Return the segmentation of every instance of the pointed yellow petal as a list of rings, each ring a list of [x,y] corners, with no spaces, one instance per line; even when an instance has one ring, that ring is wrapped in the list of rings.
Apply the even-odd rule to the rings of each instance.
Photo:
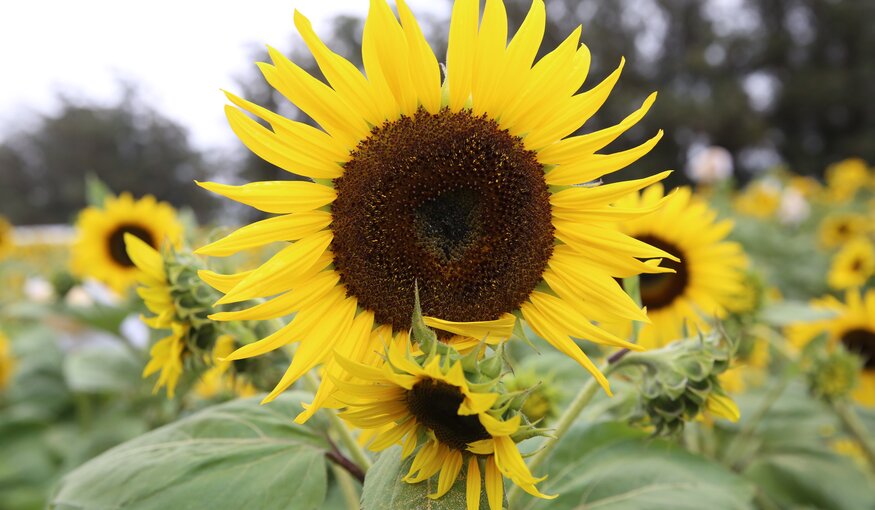
[[[409,57],[409,50],[404,32],[385,0],[371,0],[369,12],[365,23],[362,47],[362,53],[369,79],[372,83],[377,78],[384,79],[402,114],[410,116],[414,114],[418,106],[418,102],[408,63]]]
[[[430,317],[423,317],[423,321],[427,326],[459,335],[466,336],[478,339],[483,339],[489,337],[495,337],[506,339],[512,335],[516,317],[508,312],[498,319],[490,321],[456,322],[443,320],[438,318]]]
[[[295,241],[328,227],[332,220],[331,214],[324,211],[310,211],[275,217],[259,221],[243,227],[219,240],[197,249],[195,253],[201,255],[222,257],[232,255],[240,251],[258,247],[278,241]]]
[[[494,454],[486,458],[485,467],[485,475],[484,482],[487,494],[487,499],[489,504],[490,510],[503,510],[503,502],[504,484],[503,477],[496,467]]]
[[[492,97],[500,87],[498,82],[505,67],[505,59],[507,40],[507,18],[505,8],[502,0],[487,0],[477,40],[477,45],[475,49],[475,60],[472,78],[472,97],[475,112],[484,113]]]
[[[672,171],[665,171],[645,178],[631,180],[591,187],[572,187],[553,194],[550,198],[551,206],[567,209],[582,209],[600,206],[611,203],[628,194],[646,187],[667,177]]]
[[[292,290],[252,307],[244,309],[210,314],[209,319],[217,321],[252,320],[267,320],[285,316],[303,308],[310,306],[323,297],[336,286],[339,281],[339,275],[333,271],[323,271],[306,280]]]
[[[227,293],[229,291],[241,281],[251,274],[252,270],[228,275],[219,274],[209,270],[199,270],[198,273],[199,278],[213,288],[223,293]]]
[[[270,181],[254,182],[238,186],[207,182],[196,182],[198,185],[210,191],[265,212],[281,214],[314,210],[333,202],[336,197],[335,190],[327,186],[311,182],[301,181]]]
[[[163,259],[160,253],[151,246],[136,236],[129,233],[124,233],[124,240],[127,252],[130,258],[137,267],[153,279],[163,282],[166,278]]]
[[[447,67],[447,80],[449,88],[449,108],[453,111],[459,111],[464,107],[470,97],[476,44],[479,14],[479,0],[456,0],[453,6],[451,20],[446,63]]]
[[[420,102],[427,111],[434,114],[438,112],[440,108],[441,82],[440,69],[437,59],[428,44],[415,18],[404,0],[397,0],[396,4],[407,41],[410,52],[408,62],[412,79]]]
[[[509,436],[518,431],[520,424],[521,418],[519,414],[515,415],[513,418],[503,421],[497,419],[486,413],[479,415],[480,422],[493,438],[497,436]]]
[[[427,496],[432,499],[438,499],[447,493],[452,487],[459,475],[463,461],[461,452],[454,449],[450,449],[449,453],[444,460],[444,464],[439,475],[437,491],[432,494]]]
[[[479,510],[481,487],[481,478],[479,464],[478,460],[476,456],[470,456],[468,464],[466,483],[466,502],[467,510]]]
[[[239,302],[258,297],[270,296],[287,290],[292,287],[303,278],[324,268],[316,267],[317,263],[328,248],[333,237],[330,231],[321,231],[296,242],[280,251],[241,281],[215,304],[225,304]]]
[[[579,163],[568,165],[561,165],[547,172],[545,179],[549,185],[570,185],[589,182],[630,165],[649,152],[663,136],[663,131],[659,130],[655,136],[637,147],[620,152],[606,155],[596,154],[588,158],[582,159]]]

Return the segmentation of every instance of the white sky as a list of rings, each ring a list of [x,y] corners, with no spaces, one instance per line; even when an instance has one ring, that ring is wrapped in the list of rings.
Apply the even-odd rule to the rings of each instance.
[[[289,48],[295,31],[292,15],[296,8],[311,19],[319,33],[324,33],[325,21],[337,13],[367,13],[367,0],[96,0],[2,0],[3,14],[0,18],[0,57],[4,78],[0,80],[0,134],[33,118],[33,112],[51,112],[56,105],[54,98],[58,90],[77,98],[113,101],[118,96],[117,77],[141,83],[144,95],[159,111],[189,127],[194,142],[203,148],[236,143],[223,115],[224,100],[219,88],[235,89],[234,76],[254,69],[249,53],[253,44],[269,44],[285,51]],[[427,0],[408,0],[414,13],[443,12],[447,3]]]

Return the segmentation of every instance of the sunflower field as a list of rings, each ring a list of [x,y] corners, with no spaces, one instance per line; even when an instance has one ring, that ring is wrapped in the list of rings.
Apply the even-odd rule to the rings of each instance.
[[[591,78],[599,40],[588,39],[585,26],[559,33],[544,0],[519,2],[452,0],[440,40],[431,41],[435,28],[413,0],[370,0],[355,54],[333,50],[302,11],[290,20],[300,35],[292,57],[271,46],[257,67],[269,94],[223,92],[229,130],[272,172],[193,173],[164,196],[90,170],[69,189],[82,189],[80,207],[67,223],[35,224],[9,198],[9,219],[0,216],[0,510],[219,509],[512,510],[621,509],[875,509],[875,170],[867,160],[872,141],[814,168],[796,169],[786,157],[751,173],[736,170],[745,160],[712,135],[673,170],[652,167],[648,157],[670,133],[644,121],[661,100],[657,86],[631,103],[620,93],[626,59]],[[13,168],[13,155],[0,145],[0,164]],[[604,108],[625,112],[607,123]],[[214,215],[199,209],[214,196]]]

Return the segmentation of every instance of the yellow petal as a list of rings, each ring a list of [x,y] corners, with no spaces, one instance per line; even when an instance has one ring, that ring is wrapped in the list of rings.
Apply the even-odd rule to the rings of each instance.
[[[613,202],[622,197],[646,187],[667,177],[672,171],[666,171],[644,178],[591,187],[572,187],[553,194],[550,198],[551,206],[568,209],[584,209],[590,207],[595,207]]]
[[[437,59],[428,44],[415,18],[404,0],[397,0],[396,4],[407,41],[410,52],[408,62],[412,79],[420,102],[427,111],[434,114],[438,112],[440,108],[441,83],[440,68]]]
[[[499,81],[505,66],[505,56],[507,40],[507,18],[505,8],[502,0],[487,0],[477,40],[477,45],[475,49],[475,60],[472,78],[472,97],[475,112],[481,114],[488,110],[484,108],[490,101],[492,95],[500,88]]]
[[[243,227],[223,238],[200,248],[194,252],[200,255],[215,256],[220,257],[232,255],[241,251],[280,241],[294,241],[328,227],[332,220],[331,214],[323,211],[310,211],[275,217],[259,221]]]
[[[328,248],[333,237],[330,231],[321,231],[296,242],[276,254],[241,281],[215,304],[225,304],[239,302],[258,297],[270,296],[285,291],[294,286],[295,282],[307,276],[308,272],[315,273],[324,267],[316,267],[317,263]]]
[[[449,453],[444,460],[444,465],[439,475],[437,491],[427,496],[432,499],[437,499],[443,496],[451,489],[459,475],[461,468],[463,459],[460,451],[454,449],[450,449]]]
[[[466,502],[467,510],[479,510],[481,487],[481,478],[479,464],[478,460],[476,456],[470,456],[468,464],[466,484]]]
[[[285,316],[303,308],[313,305],[335,287],[339,280],[339,275],[333,271],[323,271],[306,280],[292,290],[252,307],[244,309],[210,314],[209,319],[217,321],[254,320],[267,320]]]
[[[486,489],[488,502],[491,510],[503,510],[503,502],[504,484],[503,477],[497,468],[493,454],[486,458],[485,467],[485,477],[484,482]]]
[[[509,436],[518,431],[521,419],[519,414],[505,421],[499,420],[486,413],[479,415],[479,421],[487,431],[493,438],[497,436]]]
[[[453,111],[459,111],[465,106],[471,94],[471,90],[479,14],[479,0],[456,0],[453,6],[451,20],[446,63],[447,67],[447,79],[449,90],[449,108]]]
[[[208,270],[198,270],[198,274],[199,278],[213,288],[223,293],[226,293],[253,272],[251,270],[233,274],[225,275]]]
[[[384,79],[402,114],[410,116],[414,114],[418,106],[418,102],[408,63],[409,57],[409,50],[404,32],[385,0],[371,0],[369,12],[365,22],[362,51],[366,71],[371,82],[377,79]]]
[[[659,130],[655,136],[637,147],[620,152],[606,155],[596,154],[588,158],[582,159],[579,163],[570,165],[561,165],[547,172],[545,179],[549,185],[570,185],[589,182],[630,165],[649,152],[663,136],[663,131]]]
[[[306,181],[270,181],[254,182],[238,186],[207,182],[196,182],[198,185],[210,191],[268,213],[284,214],[296,212],[311,211],[331,203],[336,197],[336,192],[330,187]]]
[[[128,255],[136,266],[150,277],[162,282],[166,280],[163,258],[160,253],[151,246],[136,236],[129,233],[124,233],[124,240]]]
[[[512,335],[516,317],[509,313],[505,313],[498,319],[490,321],[455,322],[427,316],[422,319],[427,326],[459,335],[480,339],[491,337],[495,337],[506,339]]]

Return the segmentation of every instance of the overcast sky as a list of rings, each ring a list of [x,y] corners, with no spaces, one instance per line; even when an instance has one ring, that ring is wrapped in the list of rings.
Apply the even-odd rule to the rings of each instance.
[[[292,16],[295,7],[312,20],[318,31],[334,13],[366,13],[368,0],[140,0],[15,0],[4,2],[4,12],[0,20],[0,55],[5,77],[0,81],[0,130],[7,130],[34,118],[33,112],[51,112],[57,92],[61,91],[74,97],[111,101],[118,96],[117,79],[122,78],[140,83],[146,98],[162,112],[189,127],[195,142],[204,148],[228,144],[234,139],[224,120],[220,88],[235,89],[234,76],[250,70],[249,51],[253,44],[268,44],[284,50],[289,48],[295,33]],[[426,0],[407,0],[415,13],[443,11],[446,3]]]

